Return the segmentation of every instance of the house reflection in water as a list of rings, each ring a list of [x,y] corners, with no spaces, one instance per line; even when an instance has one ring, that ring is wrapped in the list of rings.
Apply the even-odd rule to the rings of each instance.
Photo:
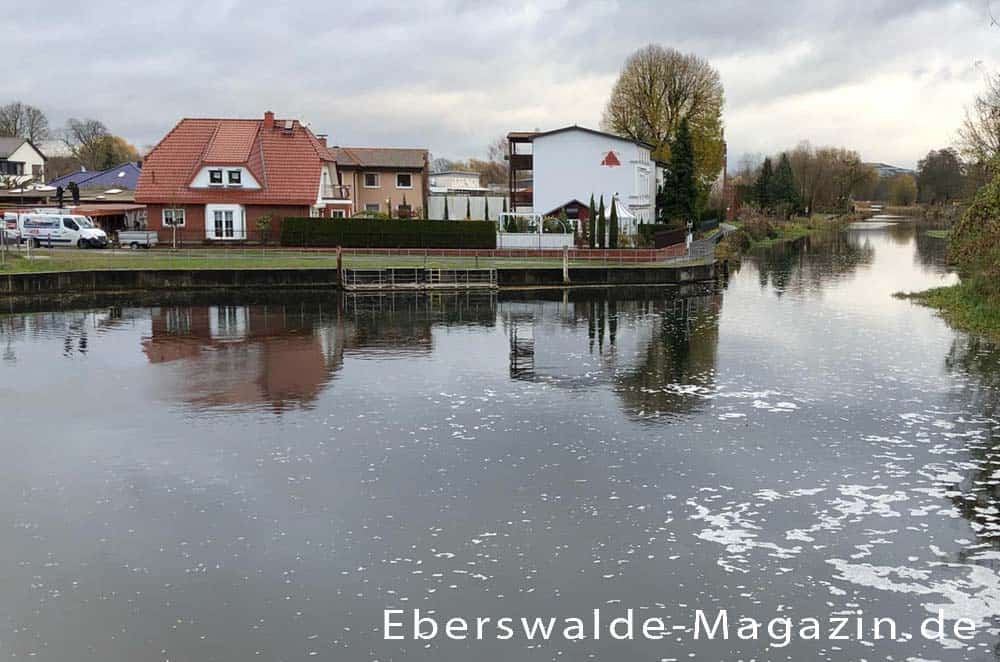
[[[286,304],[184,306],[162,307],[151,309],[151,333],[142,340],[143,352],[151,363],[177,366],[176,381],[168,383],[169,397],[197,407],[226,407],[267,408],[275,412],[312,405],[342,367],[345,357],[376,355],[386,358],[432,352],[432,329],[437,323],[487,325],[495,323],[496,303],[494,295],[457,294],[431,297],[413,294],[348,295],[323,302],[290,302]]]
[[[183,362],[183,370],[179,377],[184,400],[194,405],[211,406],[268,406],[276,411],[312,403],[342,363],[343,349],[338,339],[336,315],[326,316],[319,311],[293,313],[283,306],[265,305],[258,306],[220,305],[216,306],[170,307],[152,309],[152,334],[143,340],[143,351],[151,363]]]

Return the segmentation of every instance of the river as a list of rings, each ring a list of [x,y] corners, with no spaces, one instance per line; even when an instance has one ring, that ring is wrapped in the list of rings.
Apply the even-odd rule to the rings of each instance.
[[[992,660],[1000,631],[1000,432],[1000,349],[951,329],[930,310],[890,295],[953,282],[943,260],[944,244],[911,222],[859,224],[842,233],[775,247],[747,259],[724,287],[680,294],[670,290],[416,295],[354,295],[266,300],[186,300],[155,307],[120,307],[5,315],[0,322],[0,658],[64,661],[427,660]],[[622,615],[663,618],[668,632],[664,640],[505,641],[383,640],[384,609],[419,610],[436,618]],[[765,619],[841,615],[892,618],[900,629],[896,641],[815,641],[798,637],[778,648],[764,640],[694,640],[691,629],[697,609]],[[938,611],[975,622],[972,639],[921,637],[920,622]]]

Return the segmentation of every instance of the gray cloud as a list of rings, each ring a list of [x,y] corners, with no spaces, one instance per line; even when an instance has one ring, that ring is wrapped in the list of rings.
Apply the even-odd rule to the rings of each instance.
[[[862,151],[866,158],[913,163],[925,151],[952,137],[965,105],[978,88],[983,68],[995,67],[1000,31],[990,27],[985,5],[978,2],[900,1],[793,3],[782,0],[751,2],[578,2],[558,0],[516,4],[475,0],[349,3],[302,0],[294,5],[252,1],[129,3],[100,0],[82,3],[60,1],[47,3],[46,12],[9,12],[4,16],[6,52],[18,54],[5,72],[1,96],[40,105],[57,125],[70,116],[93,116],[138,145],[154,142],[182,116],[257,116],[270,107],[282,116],[299,116],[336,143],[423,146],[450,157],[481,155],[490,139],[509,130],[577,123],[596,126],[612,82],[629,52],[653,41],[706,57],[721,70],[727,93],[726,124],[731,153],[776,150],[803,139],[844,144]],[[889,88],[913,93],[886,97]]]

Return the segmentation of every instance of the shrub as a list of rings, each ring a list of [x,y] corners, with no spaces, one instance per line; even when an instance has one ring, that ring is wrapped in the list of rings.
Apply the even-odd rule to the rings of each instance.
[[[494,223],[479,221],[437,221],[396,219],[390,220],[379,220],[307,218],[286,218],[281,227],[281,244],[285,246],[347,247],[370,248],[469,248],[492,249],[496,248],[496,228]]]

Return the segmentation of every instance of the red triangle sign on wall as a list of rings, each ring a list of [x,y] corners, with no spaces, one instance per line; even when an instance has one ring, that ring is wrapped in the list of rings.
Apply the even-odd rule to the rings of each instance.
[[[601,162],[601,165],[611,167],[620,166],[621,163],[614,151],[608,151]]]

